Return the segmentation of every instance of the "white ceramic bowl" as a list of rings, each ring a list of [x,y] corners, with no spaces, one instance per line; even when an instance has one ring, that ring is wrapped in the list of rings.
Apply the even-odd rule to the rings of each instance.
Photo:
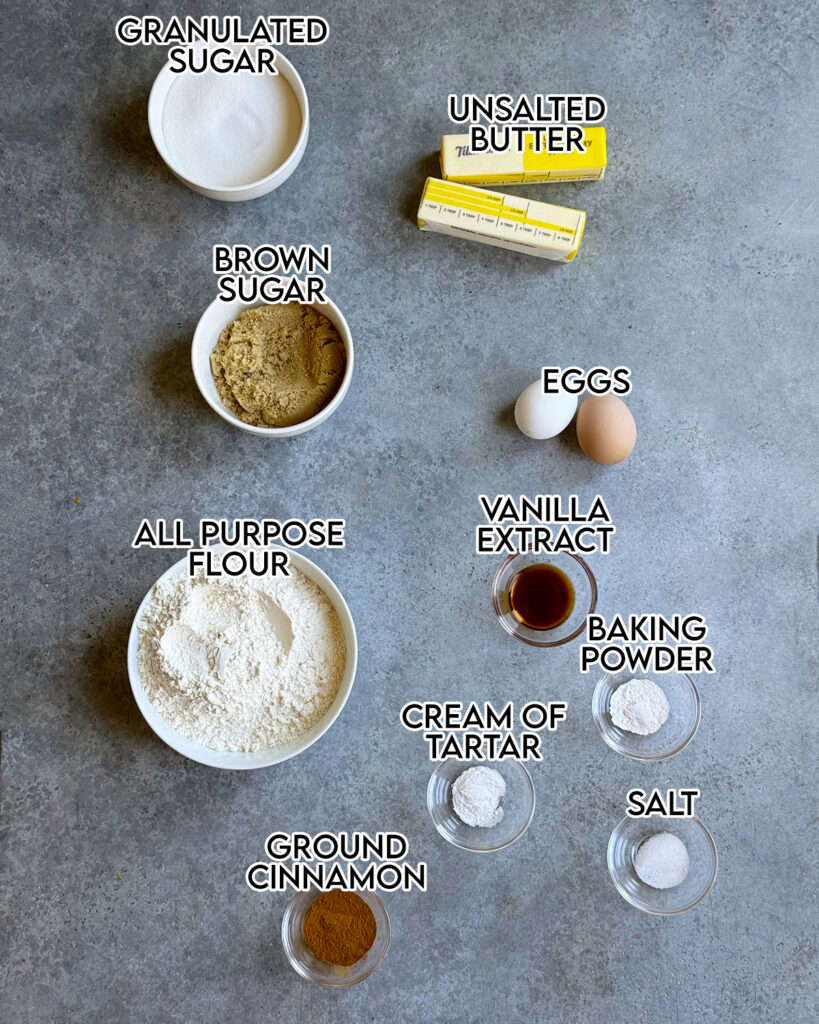
[[[346,646],[346,663],[339,689],[333,704],[321,720],[295,740],[283,746],[250,752],[215,750],[192,741],[171,727],[153,707],[141,683],[137,657],[139,634],[139,623],[149,604],[152,588],[148,592],[138,608],[130,632],[127,653],[127,665],[133,695],[143,716],[156,735],[176,751],[193,760],[213,767],[244,770],[267,767],[292,758],[306,750],[328,730],[341,712],[351,692],[357,665],[357,637],[351,613],[341,593],[332,581],[318,566],[295,550],[287,549],[291,564],[319,586],[334,606],[340,621]],[[155,582],[158,583],[186,572],[186,557],[175,564]],[[224,550],[223,545],[213,545],[212,550]]]
[[[148,109],[149,130],[155,146],[166,165],[176,177],[192,190],[213,199],[230,202],[246,201],[260,197],[276,189],[289,178],[300,162],[306,148],[309,132],[309,106],[305,88],[296,68],[277,50],[275,66],[294,91],[300,109],[302,121],[301,128],[295,147],[281,165],[264,177],[248,184],[232,186],[219,186],[203,181],[194,181],[188,178],[174,165],[165,141],[163,126],[163,111],[165,102],[171,87],[177,76],[171,71],[169,62],[164,66],[155,79],[149,98]]]
[[[223,329],[246,310],[266,305],[263,301],[245,303],[237,300],[225,302],[217,298],[207,308],[200,319],[193,337],[191,358],[194,377],[202,395],[211,408],[230,424],[245,431],[263,436],[284,438],[297,435],[314,428],[327,419],[340,405],[349,388],[352,377],[354,361],[352,337],[346,320],[333,302],[313,303],[313,308],[325,315],[334,325],[345,346],[347,359],[345,371],[340,385],[335,395],[316,415],[300,423],[284,427],[263,427],[250,425],[238,418],[224,405],[217,391],[210,364],[210,357]]]

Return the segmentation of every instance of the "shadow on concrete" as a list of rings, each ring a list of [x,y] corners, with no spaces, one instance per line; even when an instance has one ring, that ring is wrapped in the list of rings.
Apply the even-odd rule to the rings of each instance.
[[[437,151],[425,156],[415,163],[406,176],[407,190],[401,196],[400,212],[404,218],[416,223],[418,210],[424,183],[429,176],[440,176],[440,165],[439,154]]]
[[[191,364],[191,345],[194,329],[193,324],[189,332],[181,333],[163,345],[150,366],[150,384],[151,394],[163,402],[172,404],[176,409],[183,408],[189,413],[201,413],[202,418],[212,422],[213,414],[200,393],[193,375]]]
[[[577,439],[576,424],[576,415],[572,421],[555,439],[565,451],[586,461],[593,465],[584,455]]]
[[[160,742],[143,718],[131,692],[127,668],[127,648],[131,619],[120,618],[102,631],[90,647],[86,656],[86,686],[87,696],[107,725],[118,731],[125,731],[143,738],[153,738],[156,743]]]
[[[143,173],[151,173],[161,177],[170,179],[170,174],[154,146],[148,126],[147,107],[149,107],[146,96],[114,108],[108,117],[103,118],[101,122],[101,140],[106,147],[115,150],[120,157],[140,166]]]
[[[495,421],[496,425],[506,430],[512,431],[517,429],[516,421],[514,416],[515,402],[512,402],[498,411],[495,416]]]

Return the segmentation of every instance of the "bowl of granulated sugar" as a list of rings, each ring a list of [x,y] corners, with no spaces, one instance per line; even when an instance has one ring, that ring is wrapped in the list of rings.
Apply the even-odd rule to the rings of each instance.
[[[151,91],[148,107],[149,128],[155,147],[170,170],[189,188],[212,199],[232,202],[254,199],[275,190],[289,178],[303,157],[309,132],[309,105],[304,85],[295,67],[277,51],[274,64],[278,74],[243,71],[225,74],[210,69],[200,74],[187,70],[176,74],[169,63],[159,72]]]

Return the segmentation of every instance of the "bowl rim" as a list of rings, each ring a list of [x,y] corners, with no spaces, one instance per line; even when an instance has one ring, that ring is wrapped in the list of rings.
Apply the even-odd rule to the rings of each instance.
[[[529,549],[514,552],[506,556],[497,569],[491,585],[492,604],[499,624],[512,637],[528,645],[543,648],[551,648],[561,646],[574,640],[581,635],[586,627],[588,616],[594,612],[597,604],[598,592],[596,578],[586,561],[579,555],[569,552],[545,553],[549,557],[566,556],[578,562],[584,571],[589,582],[591,599],[582,624],[573,632],[560,640],[539,640],[522,635],[511,628],[502,613],[499,600],[499,582],[504,572],[511,562],[524,555],[533,553]]]
[[[626,816],[617,824],[611,834],[607,847],[607,864],[611,878],[618,892],[633,907],[643,912],[657,916],[672,916],[686,912],[699,904],[710,892],[715,882],[717,876],[719,859],[716,844],[710,831],[698,816],[693,815],[686,819],[696,824],[702,832],[713,854],[713,866],[709,880],[700,894],[683,906],[676,908],[654,908],[635,900],[625,889],[621,884],[615,872],[613,861],[613,850],[615,842],[622,830],[637,819]]]
[[[209,394],[202,378],[203,373],[212,376],[210,368],[210,355],[214,348],[207,353],[205,370],[201,370],[197,354],[198,346],[208,344],[211,333],[205,324],[219,307],[241,306],[240,313],[225,319],[215,336],[214,347],[222,330],[230,323],[247,310],[267,306],[278,305],[260,300],[248,303],[237,300],[226,302],[217,296],[202,313],[193,334],[191,345],[191,363],[194,379],[201,395],[210,408],[231,425],[251,434],[275,438],[292,437],[313,429],[330,417],[337,409],[345,397],[351,383],[354,365],[354,350],[351,332],[347,320],[336,304],[329,298],[322,302],[302,303],[322,312],[328,308],[334,316],[330,318],[344,343],[346,352],[346,366],[341,382],[333,398],[315,414],[306,420],[284,427],[261,427],[246,423],[234,415],[219,399],[215,399]]]
[[[696,736],[701,722],[702,710],[700,694],[690,674],[685,672],[673,673],[684,678],[690,687],[695,702],[695,715],[693,725],[687,736],[673,748],[666,752],[657,754],[641,754],[622,749],[614,743],[614,739],[604,727],[599,711],[598,706],[601,702],[599,698],[607,682],[612,679],[614,674],[605,672],[600,678],[593,689],[591,707],[593,719],[598,730],[605,743],[618,754],[636,761],[651,762],[666,760],[676,755],[688,746]]]
[[[286,905],[282,918],[281,931],[282,946],[287,960],[293,970],[302,978],[312,984],[329,989],[351,988],[370,977],[383,962],[389,949],[391,940],[391,923],[386,905],[377,891],[355,891],[366,903],[371,900],[376,903],[384,916],[386,933],[383,937],[383,948],[364,973],[349,982],[341,976],[338,981],[320,980],[307,973],[300,962],[292,955],[288,937],[289,927],[297,904],[311,896],[316,900],[322,891],[311,889],[307,891],[296,891]]]
[[[167,723],[153,706],[141,682],[138,662],[139,624],[147,608],[156,585],[184,572],[187,555],[177,561],[154,581],[139,604],[131,625],[126,651],[127,667],[131,691],[142,716],[156,736],[177,753],[195,762],[224,770],[253,770],[273,766],[300,755],[321,738],[335,722],[346,705],[354,684],[358,659],[358,643],[354,620],[344,597],[329,576],[316,564],[296,550],[270,544],[267,549],[287,552],[295,567],[301,571],[307,566],[307,574],[317,582],[335,609],[341,623],[347,647],[344,671],[334,703],[314,729],[315,733],[311,738],[288,753],[278,755],[276,747],[252,752],[215,750],[190,740]],[[259,763],[243,764],[235,757],[244,753],[259,759]],[[207,549],[218,552],[226,550],[226,544],[215,544]],[[196,748],[196,754],[182,748],[190,745]],[[234,763],[224,763],[228,754]]]
[[[506,848],[514,843],[526,833],[534,817],[536,806],[536,792],[531,774],[526,766],[520,761],[514,758],[507,758],[500,762],[487,762],[463,761],[458,758],[450,757],[438,762],[432,772],[428,781],[426,795],[427,809],[436,831],[449,843],[459,849],[478,854],[490,854]],[[491,767],[498,764],[514,764],[520,771],[531,800],[530,811],[522,827],[512,836],[500,843],[489,846],[476,847],[459,841],[445,830],[436,820],[432,813],[434,804],[433,795],[436,781],[442,774],[444,766],[451,762],[463,764],[465,770],[469,767]]]
[[[303,156],[309,132],[309,101],[303,81],[297,69],[278,48],[273,48],[276,54],[275,65],[284,71],[283,76],[294,91],[301,113],[301,128],[294,147],[282,163],[272,171],[262,177],[241,185],[219,185],[196,180],[182,173],[174,163],[167,148],[162,127],[162,116],[167,95],[170,90],[170,81],[181,76],[171,71],[170,59],[166,62],[155,77],[148,99],[148,118],[149,132],[155,147],[164,163],[179,179],[192,188],[237,197],[248,191],[271,185],[270,191],[282,184],[290,177]]]

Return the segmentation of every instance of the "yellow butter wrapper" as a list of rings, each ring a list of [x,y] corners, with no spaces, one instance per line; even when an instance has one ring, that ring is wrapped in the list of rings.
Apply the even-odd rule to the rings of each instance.
[[[476,241],[547,259],[566,262],[575,258],[581,243],[586,219],[586,212],[529,200],[430,177],[426,181],[418,212],[418,224],[421,229]]]
[[[551,181],[578,181],[599,180],[604,177],[607,161],[605,128],[600,126],[586,126],[583,141],[586,152],[558,153],[534,152],[534,134],[525,135],[525,152],[487,153],[471,153],[468,134],[448,135],[442,137],[440,160],[443,180],[477,185],[492,184],[539,183]]]

